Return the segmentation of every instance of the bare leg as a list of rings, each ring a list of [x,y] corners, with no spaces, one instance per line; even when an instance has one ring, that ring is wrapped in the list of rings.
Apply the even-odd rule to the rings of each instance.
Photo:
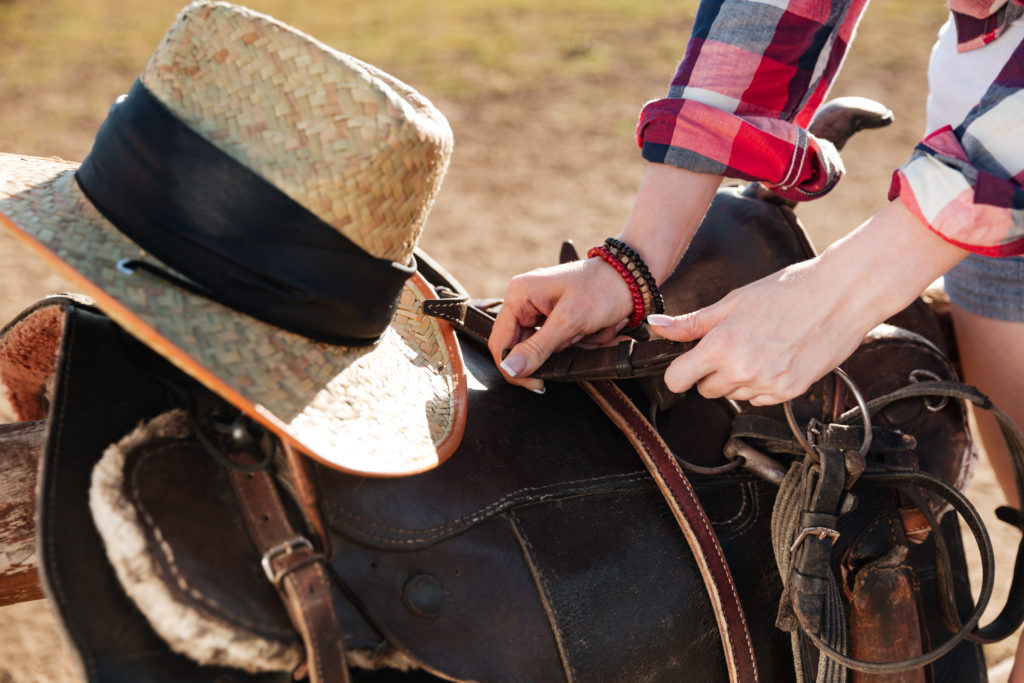
[[[977,315],[952,304],[951,309],[965,380],[986,394],[1019,426],[1024,426],[1024,324],[1001,321]],[[1011,460],[997,423],[988,411],[976,410],[973,414],[977,428],[980,445],[990,462],[1008,505],[1020,508]],[[1024,683],[1024,637],[1018,643],[1014,666],[1008,683]]]
[[[986,394],[1019,426],[1024,426],[1024,323],[1012,323],[979,316],[952,304],[951,309],[965,380]],[[1012,464],[996,421],[987,411],[977,410],[974,414],[981,446],[989,459],[1009,506],[1019,508]]]

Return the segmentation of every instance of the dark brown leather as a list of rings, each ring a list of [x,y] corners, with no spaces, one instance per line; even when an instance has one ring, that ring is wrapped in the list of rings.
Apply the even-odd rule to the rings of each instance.
[[[186,606],[204,621],[242,630],[274,645],[280,650],[301,651],[301,645],[280,597],[261,567],[261,553],[250,538],[240,504],[225,468],[208,456],[187,433],[148,440],[126,451],[123,469],[124,497],[136,508],[149,555],[156,560],[156,576],[171,593],[175,602]]]
[[[324,556],[291,525],[272,476],[267,471],[249,472],[231,470],[229,477],[240,504],[250,536],[260,554],[267,577],[282,595],[292,623],[302,638],[306,651],[306,667],[311,683],[348,683],[350,679],[345,654],[343,633],[332,598],[330,582],[326,572]]]
[[[334,572],[389,639],[435,669],[455,679],[502,680],[503,672],[524,671],[527,680],[559,680],[570,671],[576,680],[685,679],[727,681],[724,662],[705,656],[719,636],[698,568],[656,490],[634,461],[629,444],[572,385],[552,384],[547,395],[536,398],[504,383],[485,350],[467,345],[467,364],[482,388],[474,391],[473,418],[461,451],[436,471],[397,481],[361,479],[314,466],[321,501],[326,502]],[[69,332],[88,361],[63,377],[72,384],[84,381],[56,430],[66,457],[86,441],[80,417],[115,441],[149,410],[163,411],[175,404],[153,372],[190,384],[121,334],[100,334],[108,322],[84,338],[77,324]],[[778,578],[762,570],[772,563],[766,525],[774,488],[746,476],[696,477],[694,484],[731,566],[740,568],[736,587],[750,615],[772,614],[778,595]],[[684,400],[691,427],[668,431],[670,445],[687,459],[712,458],[727,436],[732,415],[716,403],[688,396]],[[762,680],[793,680],[787,641],[763,619],[750,624]],[[113,650],[95,652],[108,636],[104,625],[122,617],[100,600],[101,595],[75,593],[73,603],[106,615],[79,634],[105,672],[127,665]],[[365,647],[372,641],[357,620],[345,618],[347,642]],[[113,432],[103,424],[113,416],[94,408],[98,396],[103,406],[115,405],[128,416]],[[144,658],[128,657],[134,667],[168,661],[152,652]],[[83,551],[75,566],[92,574],[97,568]],[[87,538],[72,522],[79,512],[62,527],[75,538]],[[194,680],[179,667],[167,665],[175,680]],[[71,609],[71,623],[81,626],[89,618]],[[624,575],[629,577],[629,600],[622,597]],[[71,389],[64,387],[57,399],[63,406]],[[212,482],[194,467],[182,471]],[[975,680],[954,674],[944,680]],[[72,491],[62,503],[75,505]],[[558,425],[551,422],[557,405]]]
[[[702,506],[693,489],[669,448],[632,402],[613,384],[607,380],[585,383],[583,387],[627,437],[638,452],[662,493],[693,552],[711,600],[731,682],[754,682],[758,680],[757,666],[744,611],[739,599],[729,566]]]
[[[557,381],[579,381],[614,378],[621,379],[660,375],[676,357],[693,347],[695,343],[666,340],[640,341],[629,339],[612,346],[589,349],[574,347],[552,354],[531,376],[539,379]],[[446,320],[476,341],[486,345],[494,321],[494,317],[474,305],[469,298],[451,293],[445,298],[424,301],[424,313]]]
[[[350,649],[393,646],[445,677],[456,680],[723,681],[729,676],[722,658],[706,656],[720,636],[699,568],[653,483],[636,463],[628,442],[573,385],[553,383],[541,398],[505,384],[486,351],[466,344],[467,366],[479,385],[471,394],[470,423],[460,451],[437,470],[397,481],[364,479],[313,465],[313,477],[325,514],[335,598]],[[72,333],[82,347],[64,358],[59,381],[72,383],[58,398],[52,460],[44,486],[52,593],[63,616],[103,680],[206,680],[207,671],[192,671],[159,650],[135,621],[122,622],[132,637],[109,642],[108,625],[126,618],[110,585],[87,578],[82,588],[69,589],[77,571],[103,576],[94,532],[82,527],[81,487],[96,454],[141,420],[175,405],[159,376],[175,378],[180,374],[98,325],[86,337]],[[674,280],[661,285],[678,313],[711,303],[731,289],[812,253],[791,210],[723,189]],[[762,680],[794,680],[788,639],[770,625],[780,593],[766,527],[775,488],[741,471],[713,477],[695,475],[692,482],[735,577],[737,593],[749,612],[751,637]],[[726,405],[691,395],[654,400],[660,430],[679,458],[712,464],[719,462],[733,416]],[[797,416],[825,415],[837,395],[826,382]],[[983,680],[984,673],[954,667],[937,672],[936,680]],[[651,406],[640,386],[660,380],[622,382],[625,392],[646,411]],[[122,397],[111,374],[130,383]],[[956,528],[947,527],[945,535],[960,549]],[[924,551],[913,564],[927,569],[930,555]],[[620,350],[615,350],[614,365],[625,369]],[[66,358],[90,358],[88,369]],[[928,550],[929,540],[910,551]],[[865,503],[862,515],[878,510]]]
[[[540,397],[506,384],[484,348],[466,345],[466,363],[480,387],[472,392],[471,416],[460,452],[438,469],[399,481],[359,478],[314,465],[333,538],[333,567],[388,639],[420,661],[456,680],[729,681],[714,612],[697,563],[657,488],[637,458],[630,443],[574,385],[555,383]],[[767,527],[774,487],[740,472],[722,476],[695,476],[693,482],[730,566],[744,568],[736,578],[737,593],[750,614],[773,614],[780,589],[773,571]],[[749,625],[761,681],[793,681],[788,639],[764,618]],[[693,408],[706,431],[690,434],[674,446],[682,457],[715,457],[732,416],[706,400]]]
[[[626,441],[575,386],[560,385],[536,400],[504,382],[484,350],[467,346],[474,376],[486,390],[475,390],[474,419],[458,458],[430,473],[396,481],[360,479],[315,466],[314,478],[327,508],[336,602],[350,647],[365,650],[384,648],[389,644],[357,615],[367,614],[403,649],[427,666],[454,679],[501,680],[516,670],[523,680],[560,680],[568,674],[581,681],[677,680],[691,673],[706,681],[727,681],[724,660],[703,656],[717,638],[712,611],[692,555]],[[106,560],[86,507],[89,472],[101,452],[143,420],[179,405],[182,388],[197,395],[204,415],[213,409],[204,391],[100,315],[85,310],[69,312],[44,480],[40,533],[49,550],[44,558],[51,596],[85,664],[86,680],[285,680],[285,674],[250,675],[224,668],[198,667],[170,652],[124,595]],[[130,472],[148,514],[182,568],[204,576],[221,599],[227,575],[239,598],[221,603],[230,618],[288,625],[286,616],[261,620],[258,594],[273,591],[258,569],[259,553],[231,545],[243,525],[220,465],[192,446],[140,461]],[[704,478],[694,486],[711,504],[707,511],[714,529],[730,538],[727,560],[770,555],[765,529],[772,488],[745,476]],[[763,680],[789,680],[792,675],[785,640],[764,622],[752,628]],[[777,597],[771,575],[756,573],[736,582],[741,597],[765,611]],[[622,577],[631,575],[628,601],[622,602]],[[714,438],[686,449],[717,447]],[[180,515],[181,510],[208,511],[203,515]],[[728,422],[728,415],[712,412],[713,419]],[[634,530],[623,539],[614,529]],[[206,589],[191,581],[189,591]]]
[[[425,314],[440,318],[449,322],[462,332],[481,344],[486,346],[488,337],[494,321],[493,317],[477,306],[472,305],[468,296],[444,287],[438,287],[438,293],[442,298],[434,300],[426,300],[423,304],[423,310]]]
[[[571,347],[550,357],[532,376],[540,379],[560,381],[580,381],[606,379],[622,379],[663,375],[664,371],[674,359],[694,346],[694,342],[677,342],[665,339],[638,341],[631,339],[618,342],[615,346],[586,349]]]
[[[436,471],[397,481],[362,479],[314,466],[314,479],[326,512],[333,574],[345,582],[335,595],[350,649],[382,647],[390,642],[433,669],[453,679],[498,680],[517,670],[525,680],[686,680],[727,681],[725,662],[705,655],[718,638],[714,614],[692,556],[623,436],[572,385],[553,383],[541,398],[505,384],[485,350],[466,344],[467,366],[482,388],[473,391],[469,426],[460,452]],[[45,495],[63,521],[46,523],[71,535],[53,540],[56,581],[69,585],[76,581],[75,567],[91,575],[103,573],[89,553],[103,552],[81,527],[83,482],[62,488],[59,481],[83,471],[66,465],[70,453],[91,459],[141,420],[175,405],[155,374],[181,375],[104,322],[88,335],[73,334],[86,361],[60,376],[76,388],[64,387],[54,435],[61,464],[56,491]],[[744,473],[713,477],[694,476],[693,482],[735,575],[737,589],[751,619],[750,628],[762,680],[793,680],[787,639],[761,616],[774,614],[779,588],[768,541],[767,520],[775,488]],[[89,591],[90,580],[83,579],[85,591],[74,590],[56,601],[105,680],[117,680],[115,671],[134,671],[129,680],[166,680],[144,667],[163,667],[174,680],[197,680],[158,648],[128,639],[109,642],[106,625],[122,619],[121,610],[105,601],[117,591]],[[725,405],[687,394],[659,413],[659,429],[681,459],[719,464],[733,415]],[[937,680],[979,681],[977,649],[966,643],[966,657],[946,657],[937,664]],[[830,393],[824,391],[798,415],[822,415]],[[627,393],[646,409],[647,402],[636,383],[625,382]],[[724,190],[717,206],[750,202]],[[730,245],[735,237],[724,228],[706,232]],[[913,566],[929,567],[928,542]],[[145,633],[145,625],[126,632]]]
[[[145,420],[175,406],[160,375],[175,377],[200,396],[205,392],[97,311],[71,303],[67,307],[56,377],[56,388],[48,419],[48,437],[40,475],[37,528],[42,583],[50,604],[72,648],[71,654],[84,681],[181,681],[219,683],[247,681],[285,683],[291,676],[278,674],[253,675],[223,667],[201,667],[185,657],[170,651],[123,591],[106,557],[87,504],[92,468],[106,448]]]

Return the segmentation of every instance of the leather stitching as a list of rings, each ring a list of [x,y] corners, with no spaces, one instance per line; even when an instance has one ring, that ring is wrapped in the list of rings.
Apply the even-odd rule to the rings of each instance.
[[[605,382],[606,392],[595,383],[589,383],[595,397],[600,403],[621,416],[626,424],[619,427],[636,438],[631,439],[636,447],[646,453],[664,479],[665,475],[661,461],[666,459],[663,455],[667,452],[671,467],[680,479],[684,491],[696,509],[705,534],[709,536],[719,562],[718,572],[712,571],[702,553],[694,552],[699,564],[705,564],[712,577],[710,589],[718,593],[716,575],[723,576],[732,596],[731,611],[736,611],[747,647],[747,652],[750,658],[754,680],[759,679],[751,640],[737,592],[721,549],[700,504],[677,462],[660,437],[645,420],[639,421],[641,429],[651,438],[651,442],[662,452],[662,458],[655,459],[645,440],[638,434],[632,422],[625,419],[626,414],[638,414],[633,404],[624,399],[620,391],[613,383]],[[686,527],[690,527],[690,535],[694,532],[688,516],[682,512],[682,505],[673,486],[667,484],[668,492],[679,508]],[[726,618],[726,640],[730,648],[735,649],[731,632],[736,625]],[[730,656],[735,663],[738,654],[734,651]],[[723,609],[727,606],[719,597],[718,602]],[[699,548],[705,545],[695,539]],[[624,408],[619,409],[612,401]]]
[[[735,538],[745,533],[756,524],[761,508],[760,497],[758,493],[758,484],[754,482],[742,482],[739,489],[742,503],[738,511],[728,519],[720,521],[711,520],[712,527],[719,530],[724,538]]]
[[[563,636],[553,609],[551,596],[546,592],[541,570],[532,562],[535,554],[532,544],[516,523],[514,516],[508,516],[509,522],[514,534],[524,549],[524,558],[530,572],[533,577],[538,591],[543,598],[543,608],[556,642],[556,644],[563,667],[566,673],[567,681],[571,682],[576,679],[576,672],[570,660],[563,641]]]
[[[701,524],[705,527],[705,532],[711,536],[713,541],[712,545],[721,564],[727,570],[723,573],[734,602],[734,606],[738,611],[738,617],[742,623],[743,634],[751,661],[756,662],[748,628],[738,595],[720,545],[711,528],[706,516],[702,512],[699,516]],[[691,499],[691,503],[699,507],[700,504],[688,482],[684,486],[684,490]],[[677,475],[685,481],[685,476],[674,457],[669,456],[670,463]],[[660,441],[660,437],[645,424],[643,428],[651,434],[652,438],[657,439],[657,446],[667,448]],[[756,667],[753,671],[755,681],[759,680]]]
[[[423,310],[426,314],[446,320],[451,323],[462,324],[465,319],[465,314],[466,300],[428,300],[423,302]]]
[[[550,497],[553,492],[561,492],[563,487],[590,483],[609,482],[628,484],[646,482],[650,479],[644,472],[630,475],[610,475],[603,477],[583,479],[536,487],[525,487],[509,493],[491,504],[443,524],[423,529],[413,529],[389,526],[368,520],[344,509],[330,499],[326,501],[328,508],[339,515],[369,527],[401,534],[425,534],[409,539],[400,539],[377,535],[361,530],[357,525],[339,520],[335,515],[330,515],[332,521],[363,536],[377,540],[400,544],[411,544],[427,542],[443,536],[453,531],[465,528],[507,507],[520,502],[529,502],[534,497]],[[563,495],[577,495],[580,491],[566,491]],[[522,494],[532,494],[529,498]]]
[[[139,494],[138,479],[141,467],[148,460],[163,455],[169,450],[186,442],[182,440],[175,443],[169,443],[157,448],[149,448],[146,453],[139,457],[137,465],[133,468],[130,492],[135,507],[145,525],[150,531],[155,540],[176,585],[197,601],[214,609],[223,617],[229,614],[240,625],[258,632],[267,633],[266,625],[261,625],[234,614],[218,601],[200,592],[190,584],[179,568],[172,548],[157,525]],[[268,632],[278,635],[292,635],[291,631],[272,630]]]

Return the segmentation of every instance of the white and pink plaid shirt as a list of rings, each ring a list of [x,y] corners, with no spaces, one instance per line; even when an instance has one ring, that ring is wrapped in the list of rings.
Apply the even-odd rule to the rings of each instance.
[[[809,135],[805,128],[824,99],[842,63],[867,0],[702,0],[689,42],[666,98],[647,103],[640,115],[637,136],[645,159],[707,173],[763,182],[784,197],[802,201],[827,193],[843,170],[834,147]],[[918,145],[908,163],[894,173],[890,198],[900,197],[930,228],[947,240],[973,252],[997,257],[1024,254],[1024,43],[1020,43],[981,101],[958,126],[936,130]],[[1008,24],[1024,13],[1024,0],[950,0],[960,50],[974,49],[999,38]]]

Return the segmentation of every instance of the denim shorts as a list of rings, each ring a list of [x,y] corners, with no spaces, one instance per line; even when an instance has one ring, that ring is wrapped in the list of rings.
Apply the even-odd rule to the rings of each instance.
[[[1024,322],[1024,256],[996,258],[971,254],[944,276],[945,290],[951,301],[971,312],[985,317],[1012,322]]]

